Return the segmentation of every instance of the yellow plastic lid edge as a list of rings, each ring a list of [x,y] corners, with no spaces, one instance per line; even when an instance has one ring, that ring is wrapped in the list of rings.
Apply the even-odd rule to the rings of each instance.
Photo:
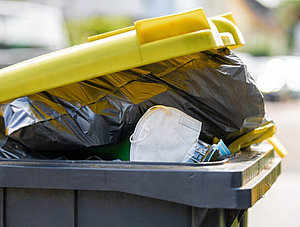
[[[140,44],[143,44],[175,36],[193,32],[205,29],[210,29],[209,22],[208,24],[207,18],[202,8],[198,8],[193,10],[174,14],[167,15],[159,17],[145,19],[136,21],[133,26],[128,27],[105,33],[89,37],[88,38],[88,42],[90,42],[120,34],[129,31],[136,29],[138,38]]]
[[[198,31],[202,30],[211,29],[214,35],[218,47],[228,47],[232,49],[245,45],[245,41],[231,13],[226,13],[218,16],[207,18],[202,8],[199,8],[191,11],[154,18],[147,19],[136,21],[134,26],[124,28],[87,38],[89,42],[117,35],[129,31],[136,30],[137,34],[138,43],[142,45],[156,41]]]
[[[108,33],[92,38],[93,42],[83,44],[45,55],[28,61],[8,67],[4,69],[0,70],[0,78],[2,86],[0,86],[0,102],[46,90],[91,78],[140,66],[145,64],[149,64],[175,57],[216,48],[224,47],[232,42],[230,35],[226,35],[226,29],[220,34],[218,29],[213,20],[208,19],[205,23],[204,17],[199,21],[204,22],[203,26],[206,27],[208,22],[209,28],[185,33],[187,30],[181,30],[173,36],[169,37],[158,37],[163,39],[161,39],[145,43],[141,45],[139,44],[136,32],[133,26]],[[190,20],[190,16],[186,13],[183,21]],[[234,24],[224,17],[226,21],[225,25],[229,23]],[[113,39],[107,38],[113,35]],[[234,47],[238,45],[232,45],[228,47]],[[193,12],[203,12],[203,10]]]
[[[272,145],[274,149],[281,158],[284,158],[288,153],[288,152],[284,145],[280,142],[276,136],[274,136],[267,139],[267,141]]]
[[[206,16],[202,8],[199,8],[194,10],[175,14],[168,15],[160,17],[141,20],[135,22],[135,28],[137,32],[137,35],[139,42],[141,45],[155,41],[161,40],[172,37],[185,34],[207,29],[210,29],[210,26]]]
[[[245,45],[245,40],[240,30],[237,26],[234,20],[232,15],[229,13],[222,16],[220,16],[210,17],[211,21],[214,23],[217,28],[219,33],[224,37],[229,35],[230,34],[231,34],[235,42],[235,44],[231,46],[229,46],[231,49]],[[226,18],[231,18],[231,20],[230,20]]]
[[[131,27],[127,27],[119,29],[113,31],[100,34],[88,37],[88,42],[91,42],[101,39],[113,36],[123,33],[134,30],[136,28],[133,26],[129,26]]]
[[[223,14],[221,14],[217,16],[223,17],[227,19],[233,23],[237,26],[238,26],[233,16],[232,12],[228,12]]]
[[[169,59],[176,57],[212,49],[223,47],[223,43],[216,43],[215,36],[210,29],[206,29],[208,30],[204,30],[179,36],[174,37],[145,44],[140,46],[141,55],[143,64],[148,64]]]

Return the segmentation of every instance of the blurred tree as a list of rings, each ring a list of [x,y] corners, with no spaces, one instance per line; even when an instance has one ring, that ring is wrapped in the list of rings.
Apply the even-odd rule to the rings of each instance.
[[[68,19],[67,24],[70,40],[72,45],[82,43],[87,41],[87,37],[103,33],[122,28],[133,25],[133,21],[131,18],[127,17],[118,17],[98,16],[88,18],[79,20],[69,20]]]
[[[288,0],[283,2],[277,10],[277,16],[281,24],[282,28],[284,28],[286,32],[287,36],[287,44],[289,53],[291,54],[295,52],[296,45],[299,44],[300,41],[296,39],[297,35],[296,33],[297,31],[297,25],[299,25],[300,19],[300,1],[298,0]]]

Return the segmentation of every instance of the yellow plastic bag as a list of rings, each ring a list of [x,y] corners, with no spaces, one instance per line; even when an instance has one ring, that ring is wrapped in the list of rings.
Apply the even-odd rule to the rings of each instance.
[[[273,145],[274,149],[282,159],[284,157],[287,155],[287,151],[285,147],[283,145],[274,135],[276,132],[276,127],[274,123],[270,122],[265,125],[262,126],[257,128],[246,134],[240,137],[230,144],[228,148],[232,152],[230,153],[235,153],[239,151],[240,149],[245,148],[251,145],[252,144],[259,143],[265,140],[266,140],[272,145]]]

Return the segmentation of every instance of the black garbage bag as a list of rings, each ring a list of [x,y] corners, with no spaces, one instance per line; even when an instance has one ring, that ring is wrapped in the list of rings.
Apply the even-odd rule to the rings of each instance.
[[[91,150],[77,151],[75,152],[71,150],[61,151],[44,151],[42,152],[33,150],[28,148],[19,142],[11,138],[6,137],[0,131],[0,160],[31,160],[35,159],[42,160],[95,160],[100,161],[98,160],[104,161],[99,155],[101,154],[95,150]]]
[[[229,49],[225,48],[217,50],[207,51],[175,58],[144,66],[106,75],[20,98],[1,105],[1,112],[4,122],[4,129],[7,136],[21,143],[31,149],[39,151],[52,151],[79,150],[113,144],[126,140],[133,132],[137,122],[149,107],[160,104],[177,108],[202,122],[201,140],[211,144],[214,137],[221,138],[227,145],[240,136],[263,124],[265,120],[264,100],[250,76],[244,63]]]

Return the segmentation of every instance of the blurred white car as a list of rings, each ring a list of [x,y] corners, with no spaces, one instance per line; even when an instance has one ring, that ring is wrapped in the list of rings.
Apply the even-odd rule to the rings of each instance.
[[[61,10],[55,7],[36,3],[12,1],[0,1],[0,68],[43,54],[59,49],[63,48],[69,45],[69,43],[64,25],[64,19]]]
[[[242,53],[236,53],[243,61],[246,64],[249,71],[253,78],[255,79],[257,86],[264,95],[267,100],[281,100],[289,98],[295,98],[300,97],[300,56],[283,56],[261,57],[255,57]]]

